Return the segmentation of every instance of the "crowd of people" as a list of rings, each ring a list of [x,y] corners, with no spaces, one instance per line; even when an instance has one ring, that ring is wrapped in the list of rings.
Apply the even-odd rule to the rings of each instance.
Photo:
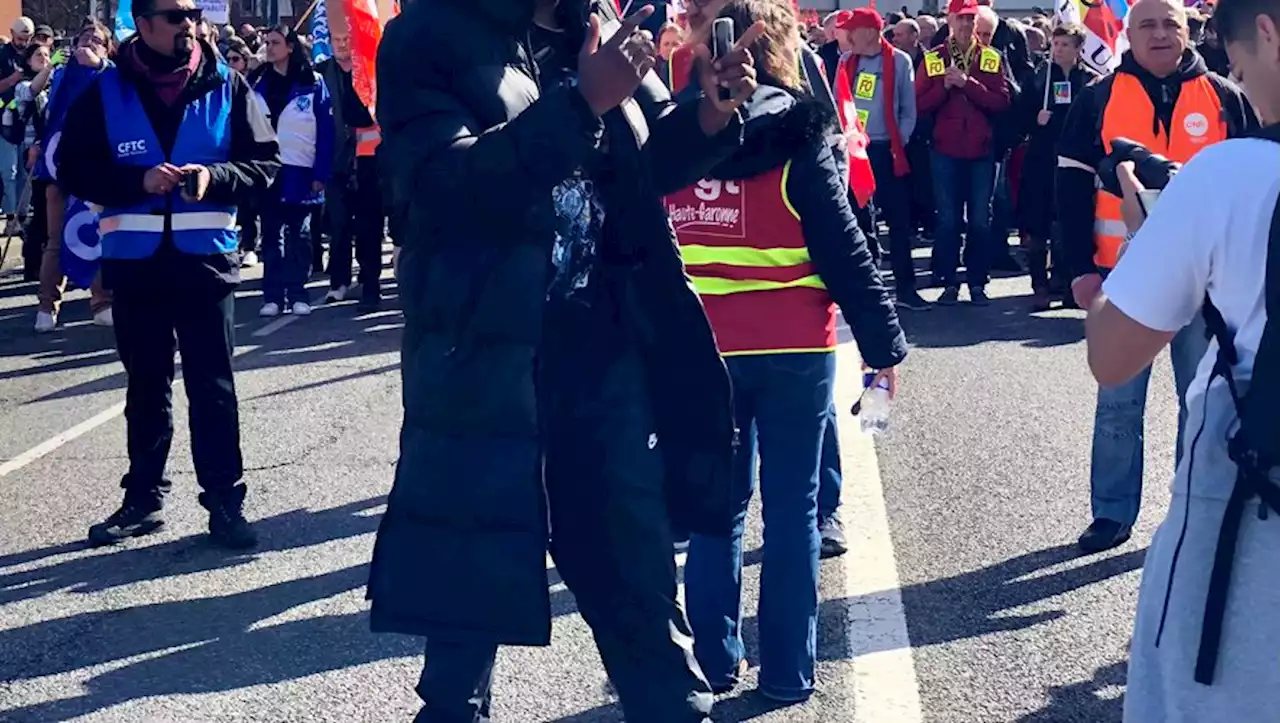
[[[85,24],[70,54],[51,53],[25,21],[23,69],[14,71],[4,125],[30,121],[31,129],[4,138],[31,161],[35,256],[29,276],[42,281],[36,330],[53,329],[64,284],[57,245],[70,196],[98,209],[102,261],[90,301],[100,324],[112,325],[126,374],[129,463],[122,506],[88,533],[96,545],[148,534],[162,527],[176,350],[182,355],[196,473],[214,542],[238,550],[257,544],[247,517],[232,362],[234,289],[242,268],[263,261],[261,317],[312,313],[307,286],[328,236],[329,303],[360,289],[361,310],[379,308],[383,239],[394,239],[406,328],[402,358],[405,413],[400,462],[375,549],[369,585],[373,629],[426,636],[421,723],[487,720],[497,646],[549,643],[546,552],[575,594],[630,721],[705,723],[715,696],[737,687],[747,664],[741,629],[742,542],[749,500],[761,489],[765,524],[760,610],[760,693],[784,705],[809,699],[815,684],[819,559],[848,551],[839,514],[841,479],[834,389],[837,310],[849,324],[873,387],[893,395],[909,347],[897,315],[961,301],[984,305],[991,270],[1024,271],[1009,249],[1010,228],[1022,237],[1035,312],[1057,300],[1103,317],[1136,272],[1114,275],[1132,232],[1133,170],[1121,190],[1100,180],[1123,138],[1185,165],[1207,148],[1258,131],[1261,105],[1230,79],[1216,18],[1226,12],[1232,37],[1275,42],[1276,0],[1224,0],[1208,21],[1178,0],[1140,0],[1130,8],[1124,57],[1106,74],[1084,63],[1085,29],[1046,18],[1002,19],[987,0],[950,0],[945,18],[849,9],[805,29],[789,0],[687,0],[681,21],[645,30],[652,4],[624,19],[608,0],[417,0],[385,27],[375,108],[355,89],[347,32],[330,29],[334,58],[313,66],[309,41],[287,25],[234,32],[207,24],[192,0],[134,0],[137,34],[117,46],[101,23]],[[1143,407],[1154,349],[1130,375],[1101,371],[1092,465],[1093,520],[1078,542],[1089,553],[1127,541],[1141,498]],[[1163,321],[1182,400],[1206,351],[1203,317],[1194,310]],[[1132,720],[1169,721],[1152,701],[1186,694],[1147,684]],[[931,242],[933,303],[920,296],[912,249]],[[687,613],[678,601],[673,547],[687,546]],[[713,21],[732,20],[732,46],[712,48]],[[1148,677],[1159,656],[1134,656]]]
[[[379,275],[386,211],[373,158],[380,140],[375,122],[352,88],[352,63],[346,33],[335,32],[331,41],[335,55],[313,65],[311,40],[286,23],[268,28],[217,26],[200,19],[194,35],[212,56],[246,78],[270,118],[282,148],[282,178],[268,189],[245,196],[237,204],[238,265],[245,268],[263,265],[264,289],[263,318],[286,313],[308,315],[314,302],[303,286],[313,273],[328,272],[332,283],[324,301],[342,301],[358,286],[362,310],[377,310],[381,303]],[[88,20],[72,38],[64,38],[24,17],[13,23],[13,36],[0,47],[0,99],[5,101],[0,134],[0,174],[8,235],[23,233],[24,279],[39,282],[39,303],[34,324],[36,333],[50,332],[58,326],[62,296],[69,282],[61,267],[65,198],[64,185],[56,182],[41,146],[59,137],[71,104],[101,69],[115,65],[117,45],[112,33],[100,21]],[[88,284],[94,324],[113,326],[112,294],[103,285],[99,271]],[[352,249],[361,271],[353,284]]]

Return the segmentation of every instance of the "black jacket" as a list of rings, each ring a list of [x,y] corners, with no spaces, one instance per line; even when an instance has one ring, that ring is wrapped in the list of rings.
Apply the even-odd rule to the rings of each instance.
[[[95,80],[69,108],[57,152],[58,184],[67,193],[103,207],[124,207],[136,205],[148,198],[142,182],[148,168],[117,163],[109,143],[99,82]],[[279,152],[272,126],[256,102],[250,101],[250,90],[242,75],[230,73],[227,80],[232,86],[229,161],[208,166],[211,176],[205,199],[218,203],[235,204],[245,193],[266,190],[280,166]],[[238,279],[239,260],[234,252],[228,256],[196,257],[175,252],[168,231],[158,252],[146,260],[103,260],[104,283],[115,290],[154,285],[157,272],[171,278],[176,274],[188,281],[207,280],[211,274],[218,282],[233,283]],[[224,82],[218,74],[212,48],[202,41],[202,61],[176,104],[167,107],[158,97],[150,83],[136,72],[126,58],[140,40],[136,36],[122,46],[117,67],[122,80],[135,88],[166,156],[171,152],[186,106]]]
[[[869,366],[879,369],[898,365],[906,358],[907,344],[892,304],[848,199],[847,182],[827,140],[832,125],[838,122],[826,105],[812,98],[801,99],[782,89],[762,85],[744,107],[745,123],[743,147],[729,159],[717,165],[708,177],[723,180],[745,180],[790,162],[786,192],[800,218],[805,242],[817,271],[850,326],[863,359]]]
[[[1126,51],[1116,72],[1086,87],[1072,103],[1058,141],[1057,154],[1059,159],[1055,180],[1055,195],[1065,260],[1071,278],[1098,271],[1093,262],[1095,247],[1093,234],[1095,201],[1095,172],[1078,167],[1095,169],[1105,154],[1101,136],[1103,114],[1109,101],[1116,74],[1129,74],[1139,79],[1156,109],[1153,126],[1169,127],[1183,82],[1206,75],[1219,94],[1230,137],[1237,137],[1257,128],[1259,124],[1251,105],[1240,88],[1227,79],[1208,71],[1202,58],[1190,48],[1184,55],[1178,70],[1168,78],[1157,78],[1138,64],[1131,53]]]
[[[827,78],[827,83],[829,88],[834,88],[836,75],[842,54],[837,41],[831,41],[823,45],[817,50],[817,54],[823,62]]]
[[[348,101],[347,95],[352,89],[348,74],[344,73],[335,58],[329,58],[316,65],[316,72],[320,73],[330,94],[333,120],[335,128],[334,140],[333,175],[349,175],[353,173],[356,148],[356,139],[354,129],[347,124],[345,108]]]
[[[540,468],[539,418],[534,381],[556,224],[551,192],[595,151],[607,125],[611,174],[599,184],[606,210],[599,270],[622,289],[622,319],[647,367],[656,431],[662,441],[669,509],[678,523],[711,533],[727,533],[731,524],[728,493],[734,430],[728,377],[700,303],[685,275],[661,196],[692,184],[741,144],[740,122],[709,139],[698,126],[696,102],[676,106],[656,74],[651,74],[631,99],[598,121],[573,87],[542,91],[527,39],[534,3],[521,0],[418,0],[388,25],[378,54],[379,117],[385,162],[406,226],[399,269],[406,324],[402,358],[405,414],[396,479],[377,538],[368,591],[374,630],[447,637],[467,637],[508,644],[547,644],[551,633],[545,566],[546,514]],[[587,0],[560,2],[565,28],[584,28]],[[616,9],[609,0],[592,0],[607,35],[617,27]]]
[[[1061,67],[1049,61],[1043,61],[1033,72],[1028,74],[1015,106],[1015,113],[1020,139],[1028,139],[1027,164],[1046,161],[1049,165],[1040,170],[1052,174],[1056,165],[1057,143],[1067,118],[1070,104],[1056,103],[1052,94],[1052,84],[1067,81],[1070,85],[1070,97],[1072,101],[1079,98],[1087,85],[1099,79],[1098,74],[1082,62],[1077,64],[1067,75]],[[1037,121],[1039,112],[1045,108],[1046,92],[1049,92],[1047,109],[1052,113],[1048,124],[1040,126]]]

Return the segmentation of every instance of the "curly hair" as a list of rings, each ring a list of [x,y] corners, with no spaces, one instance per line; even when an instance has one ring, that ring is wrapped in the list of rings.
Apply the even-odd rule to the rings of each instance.
[[[795,10],[790,0],[730,0],[719,15],[734,20],[735,33],[739,37],[756,22],[763,21],[765,26],[764,32],[749,48],[762,82],[796,91],[802,90],[804,86],[800,68],[800,45],[802,41]]]

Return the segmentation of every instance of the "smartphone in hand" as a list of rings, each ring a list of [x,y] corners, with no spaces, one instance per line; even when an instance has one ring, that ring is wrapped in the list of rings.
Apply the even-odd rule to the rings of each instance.
[[[734,22],[731,18],[716,18],[713,22],[711,39],[712,43],[712,58],[713,62],[732,53],[736,37]],[[718,92],[720,100],[728,100],[732,98],[732,93],[729,88],[719,87]]]

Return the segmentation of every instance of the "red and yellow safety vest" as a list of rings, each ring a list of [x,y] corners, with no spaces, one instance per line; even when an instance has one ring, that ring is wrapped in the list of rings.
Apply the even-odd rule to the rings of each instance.
[[[832,351],[837,344],[835,307],[811,260],[798,215],[787,196],[786,188],[791,162],[743,181],[707,179],[665,198],[667,210],[676,232],[684,263],[703,302],[723,355]]]
[[[1163,127],[1153,131],[1154,106],[1139,79],[1127,73],[1117,73],[1114,78],[1110,98],[1103,112],[1101,138],[1105,153],[1111,153],[1111,141],[1116,138],[1128,138],[1173,161],[1184,164],[1200,151],[1227,138],[1227,127],[1220,98],[1208,76],[1201,76],[1184,82],[1181,87],[1168,134]],[[1106,269],[1114,268],[1127,230],[1123,218],[1120,198],[1100,190],[1096,193],[1094,232],[1096,266]]]

